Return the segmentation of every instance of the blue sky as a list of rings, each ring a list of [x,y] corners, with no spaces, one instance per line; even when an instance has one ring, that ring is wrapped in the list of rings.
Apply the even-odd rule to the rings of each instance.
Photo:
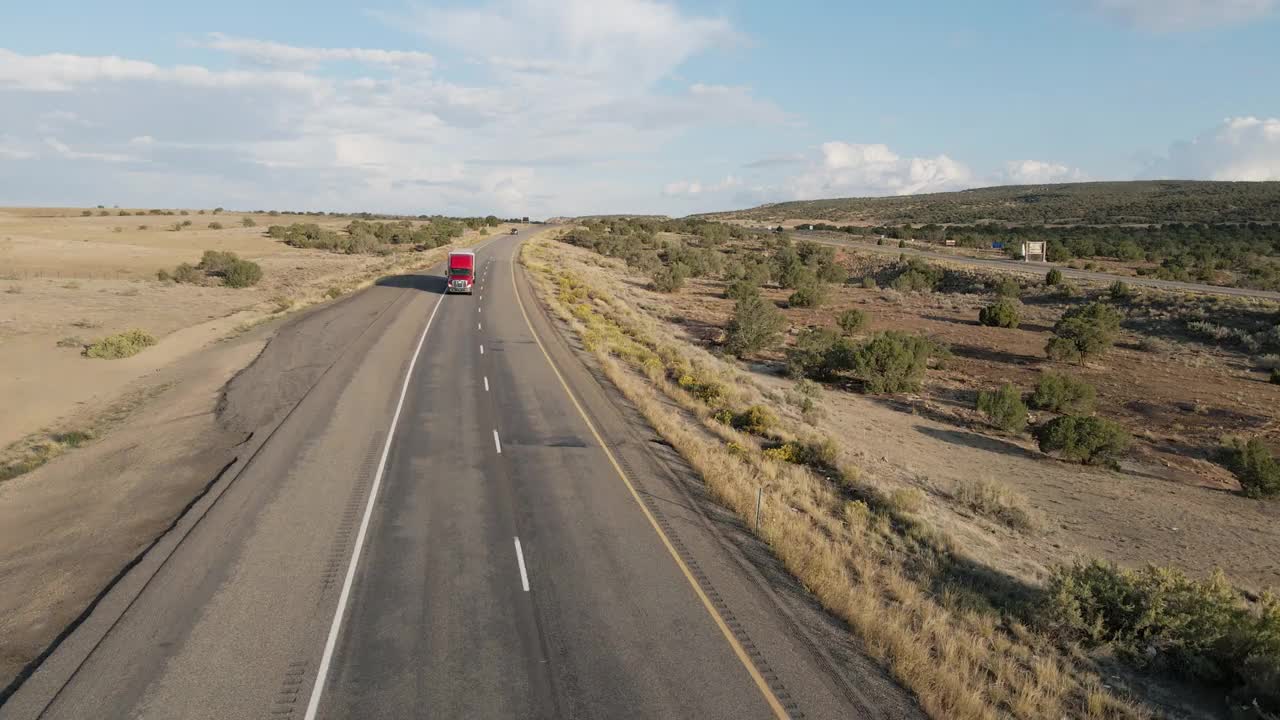
[[[1043,0],[1039,2],[769,2],[754,0],[496,0],[484,3],[271,3],[49,2],[8,7],[0,42],[0,200],[3,204],[186,206],[548,215],[605,212],[689,213],[791,199],[928,192],[996,184],[1161,177],[1280,180],[1280,0]]]

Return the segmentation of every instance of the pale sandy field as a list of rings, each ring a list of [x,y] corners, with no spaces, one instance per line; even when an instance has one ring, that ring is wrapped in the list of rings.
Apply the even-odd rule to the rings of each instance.
[[[0,450],[38,431],[63,431],[84,423],[83,417],[100,411],[134,382],[221,339],[241,326],[277,311],[287,301],[296,307],[322,299],[324,291],[335,286],[349,288],[381,269],[389,269],[397,258],[350,256],[289,247],[264,235],[268,225],[310,221],[336,229],[347,225],[348,218],[235,213],[174,215],[112,215],[81,217],[82,209],[0,208],[0,394],[6,409],[0,416]],[[205,250],[231,251],[262,265],[264,278],[255,288],[237,289],[161,283],[155,274],[183,262],[197,263]],[[106,361],[83,358],[80,345],[134,327],[158,337],[159,343],[132,358]],[[186,219],[194,224],[176,232],[168,228]],[[243,217],[253,218],[256,227],[241,227]],[[208,229],[210,222],[223,223],[225,229]]]

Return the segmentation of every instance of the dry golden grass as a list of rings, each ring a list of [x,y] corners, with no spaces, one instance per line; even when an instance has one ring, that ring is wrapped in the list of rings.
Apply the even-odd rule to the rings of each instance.
[[[716,410],[769,402],[747,377],[704,351],[660,333],[651,318],[619,301],[620,293],[595,287],[573,269],[587,267],[574,261],[555,243],[532,241],[524,246],[522,258],[542,298],[581,338],[611,380],[703,478],[718,500],[752,525],[757,489],[764,488],[764,513],[758,534],[825,608],[847,622],[869,650],[918,700],[930,717],[953,719],[1010,717],[1056,719],[1064,717],[1141,718],[1148,714],[1108,692],[1094,675],[1050,643],[945,574],[959,559],[949,541],[911,516],[928,499],[921,493],[886,498],[849,466],[831,472],[772,459],[761,450],[761,439],[735,430],[712,417]],[[780,411],[772,436],[808,443],[829,441]]]
[[[988,478],[980,478],[958,482],[951,492],[956,500],[978,513],[988,516],[1016,529],[1025,530],[1035,529],[1041,521],[1030,508],[1026,499],[1006,486]]]

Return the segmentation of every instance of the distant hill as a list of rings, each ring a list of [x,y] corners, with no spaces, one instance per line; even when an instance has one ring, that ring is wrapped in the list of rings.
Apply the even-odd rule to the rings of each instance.
[[[809,220],[853,224],[956,223],[967,224],[988,221],[1019,224],[1120,224],[1131,223],[1280,221],[1280,182],[1142,181],[1131,181],[988,187],[957,192],[887,197],[830,199],[769,204],[746,210],[705,214],[712,219],[781,223],[790,220]]]

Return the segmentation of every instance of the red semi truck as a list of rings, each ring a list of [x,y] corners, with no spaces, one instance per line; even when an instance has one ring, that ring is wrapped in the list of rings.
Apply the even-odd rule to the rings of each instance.
[[[472,250],[450,252],[448,256],[446,287],[448,293],[462,293],[471,294],[474,281],[475,263],[475,256]]]

